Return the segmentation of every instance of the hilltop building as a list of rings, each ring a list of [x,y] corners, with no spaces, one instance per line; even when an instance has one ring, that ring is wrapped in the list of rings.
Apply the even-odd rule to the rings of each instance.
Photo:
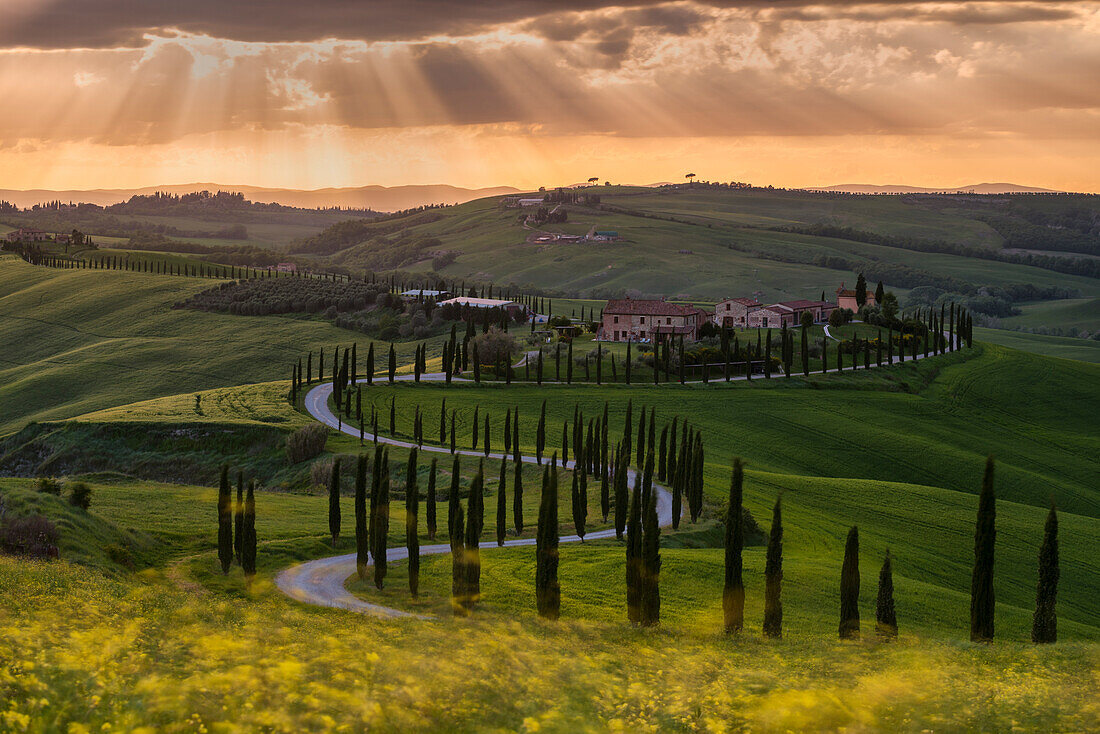
[[[847,309],[853,312],[859,312],[859,307],[854,289],[845,289],[843,282],[836,292],[837,296],[837,308]],[[866,305],[872,306],[877,305],[874,292],[868,289],[866,300]]]
[[[440,302],[437,306],[446,306],[450,305],[469,308],[484,309],[500,308],[506,311],[511,319],[515,319],[519,316],[525,316],[529,313],[526,306],[518,302],[500,299],[480,298],[460,296]]]
[[[761,303],[753,298],[738,297],[725,299],[716,304],[714,316],[714,322],[718,327],[734,328],[747,326],[747,316],[749,312],[764,307]]]
[[[619,342],[652,340],[656,341],[669,336],[681,336],[691,342],[698,338],[699,330],[709,316],[706,312],[694,306],[676,304],[661,300],[631,299],[611,299],[603,309],[601,325],[598,336],[601,340]]]

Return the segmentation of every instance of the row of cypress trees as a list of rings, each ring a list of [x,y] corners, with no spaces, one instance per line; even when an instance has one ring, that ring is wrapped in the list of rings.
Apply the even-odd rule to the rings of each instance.
[[[256,573],[255,488],[255,480],[250,481],[246,491],[243,471],[237,473],[236,504],[233,508],[228,465],[223,465],[221,469],[218,496],[218,556],[223,573],[227,574],[235,560],[249,579]]]

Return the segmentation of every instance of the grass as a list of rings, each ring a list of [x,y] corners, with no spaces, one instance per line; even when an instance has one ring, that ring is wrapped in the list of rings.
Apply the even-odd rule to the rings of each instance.
[[[975,326],[974,333],[976,339],[1011,348],[1046,356],[1092,363],[1100,363],[1100,341],[1036,334],[998,329],[979,328]]]
[[[1020,307],[1021,315],[1000,319],[1004,327],[1053,327],[1094,332],[1100,330],[1100,298],[1085,299],[1069,299],[1051,302],[1040,302],[1024,304]]]
[[[153,573],[120,582],[58,564],[27,564],[0,558],[0,667],[5,707],[0,716],[5,728],[32,731],[152,728],[167,731],[237,728],[283,731],[358,729],[390,731],[762,730],[1094,730],[1100,723],[1093,680],[1086,672],[1096,666],[1096,645],[1071,642],[1040,648],[1018,643],[975,645],[931,640],[906,633],[897,644],[838,643],[833,635],[788,634],[782,641],[765,642],[751,632],[739,638],[666,629],[646,633],[615,624],[567,620],[554,624],[488,615],[461,622],[385,622],[332,610],[307,609],[283,599],[264,582],[232,601],[177,590]]]
[[[173,304],[215,283],[207,279],[149,275],[116,271],[62,270],[32,266],[15,257],[0,254],[0,340],[5,346],[0,357],[0,435],[16,431],[29,421],[56,420],[158,397],[289,377],[291,362],[306,352],[368,339],[322,321],[279,316],[251,317],[172,309]],[[403,362],[414,345],[397,345]]]

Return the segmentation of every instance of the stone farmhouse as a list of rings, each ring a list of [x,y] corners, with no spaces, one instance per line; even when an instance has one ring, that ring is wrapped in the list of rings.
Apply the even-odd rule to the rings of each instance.
[[[697,340],[700,329],[709,317],[708,313],[694,306],[676,304],[661,300],[631,299],[611,299],[604,308],[598,338],[605,341],[625,342],[630,341],[658,341],[667,337],[681,336],[688,341]]]
[[[716,304],[714,316],[714,322],[718,327],[735,328],[747,326],[747,316],[749,312],[763,307],[762,303],[752,298],[728,298]]]
[[[9,242],[30,242],[45,241],[53,239],[50,233],[34,228],[19,228],[8,233],[6,236]]]
[[[848,309],[854,313],[859,311],[859,307],[855,289],[845,289],[843,282],[836,292],[837,296],[837,308]],[[866,297],[866,305],[872,306],[877,305],[874,291],[868,290]]]

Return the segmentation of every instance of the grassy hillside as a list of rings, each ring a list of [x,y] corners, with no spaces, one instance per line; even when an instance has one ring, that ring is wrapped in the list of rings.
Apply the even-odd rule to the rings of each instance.
[[[365,340],[361,334],[336,328],[325,321],[282,317],[249,317],[172,309],[174,303],[211,286],[212,280],[111,271],[61,270],[31,266],[11,255],[0,255],[0,342],[6,346],[0,354],[0,435],[12,432],[31,420],[53,420],[155,397],[289,377],[290,362],[308,350]],[[401,345],[400,353],[412,352],[412,345]]]
[[[1100,362],[1100,342],[1070,337],[1052,336],[999,329],[992,329],[975,327],[974,332],[976,339],[1011,348],[1047,356],[1093,363]]]
[[[1083,298],[1021,305],[1019,315],[1001,319],[1002,325],[1009,328],[1022,327],[1034,328],[1041,327],[1064,329],[1068,332],[1077,331],[1100,332],[1100,298]]]
[[[621,242],[570,244],[528,242],[534,233],[519,222],[526,211],[502,206],[502,199],[484,199],[407,219],[404,229],[399,220],[359,225],[354,236],[345,227],[339,247],[323,236],[298,246],[302,251],[335,252],[334,260],[353,268],[377,248],[412,247],[415,242],[431,241],[429,252],[450,251],[458,254],[455,262],[440,269],[444,275],[553,289],[574,295],[602,297],[628,291],[707,299],[758,293],[763,300],[810,298],[854,279],[853,267],[862,267],[895,291],[935,282],[949,290],[977,285],[1006,286],[1025,284],[1073,289],[1088,297],[1100,293],[1100,281],[1022,265],[836,238],[772,231],[775,227],[844,226],[885,236],[945,241],[964,248],[999,249],[1002,237],[957,198],[931,205],[927,197],[856,197],[787,192],[599,187],[600,206],[566,205],[570,220],[562,225],[546,225],[544,229],[582,235],[592,226],[620,233]],[[432,267],[430,257],[417,262],[394,259],[392,267],[426,271]]]

